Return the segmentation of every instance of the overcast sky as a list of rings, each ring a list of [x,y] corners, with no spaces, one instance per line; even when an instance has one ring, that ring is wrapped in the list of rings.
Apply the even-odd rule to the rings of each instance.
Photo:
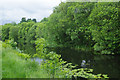
[[[14,21],[18,23],[18,21],[19,23],[22,17],[31,18],[31,19],[36,18],[38,22],[45,17],[48,17],[52,12],[54,7],[59,5],[61,1],[67,1],[65,0],[0,0],[0,26],[3,22],[3,24],[7,22],[11,22]],[[81,0],[69,0],[72,1],[83,1]],[[106,1],[111,1],[109,0],[108,0]],[[118,1],[120,0],[116,0]]]
[[[38,19],[36,20],[39,21],[45,17],[48,17],[52,12],[54,7],[59,5],[61,1],[61,0],[0,0],[0,24],[3,23],[11,21],[19,22],[20,21],[22,17],[26,17],[27,19],[29,18],[33,19],[34,18]],[[63,1],[65,0],[62,0]]]

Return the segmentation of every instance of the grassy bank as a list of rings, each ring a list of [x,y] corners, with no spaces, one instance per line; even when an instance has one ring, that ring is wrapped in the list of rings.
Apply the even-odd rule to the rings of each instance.
[[[18,52],[10,46],[7,45],[7,44],[0,42],[0,44],[3,44],[2,51],[2,78],[50,78],[50,77],[44,69],[41,69],[41,66],[37,64],[34,60],[33,63],[30,59],[26,60],[16,54]],[[5,49],[6,44],[7,46]]]
[[[0,44],[0,80],[2,79],[2,44]]]
[[[55,54],[57,53],[51,52],[47,54],[44,53],[44,54],[40,51],[43,51],[43,43],[37,45],[38,51],[38,53],[42,53],[40,54],[36,54],[37,57],[37,55],[43,57],[44,57],[45,61],[40,65],[36,62],[34,61],[30,61],[32,60],[28,58],[29,55],[28,54],[20,53],[17,51],[17,49],[11,47],[10,45],[3,42],[0,42],[0,46],[2,43],[2,78],[72,78],[72,76],[77,77],[78,75],[78,77],[89,78],[89,79],[92,78],[102,78],[101,75],[105,78],[108,78],[107,75],[98,74],[96,75],[92,74],[93,70],[94,69],[88,69],[86,68],[82,69],[84,68],[75,69],[76,66],[73,66],[72,63],[67,63],[61,59],[59,58],[62,56]],[[44,39],[42,39],[41,39],[36,42],[39,43]],[[25,57],[26,55],[27,57],[27,58]]]

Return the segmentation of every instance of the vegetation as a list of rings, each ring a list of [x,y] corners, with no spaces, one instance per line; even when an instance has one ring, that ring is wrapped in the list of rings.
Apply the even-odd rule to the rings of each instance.
[[[120,40],[120,34],[119,36],[120,30],[119,30],[120,28],[118,24],[119,23],[118,20],[118,3],[97,3],[95,6],[95,7],[91,14],[89,20],[90,18],[91,23],[90,24],[90,29],[92,33],[93,39],[96,42],[94,46],[94,50],[99,51],[101,51],[101,54],[108,54],[115,53],[119,53],[120,45],[118,45]],[[97,16],[94,16],[95,15]]]
[[[2,45],[0,43],[0,79],[2,79]]]
[[[2,62],[3,64],[1,65],[5,67],[2,67],[2,78],[72,78],[72,76],[76,77],[79,76],[85,78],[108,78],[107,75],[104,75],[100,74],[96,75],[92,74],[93,70],[91,69],[84,68],[76,69],[72,69],[76,67],[77,66],[73,66],[72,63],[67,63],[61,59],[60,58],[61,56],[53,52],[51,52],[47,54],[45,52],[45,54],[41,56],[41,55],[36,53],[34,56],[35,58],[35,56],[45,59],[47,59],[41,63],[41,65],[40,66],[37,62],[33,61],[30,60],[30,55],[22,53],[20,53],[14,49],[12,47],[10,44],[5,44],[7,43],[0,42],[0,44],[2,44],[3,45],[2,50],[2,60],[3,58]],[[40,49],[37,51],[41,51],[39,53],[41,52],[42,55],[41,49],[43,52],[42,48],[43,50],[43,48],[44,40],[42,39],[38,40],[43,43],[40,44],[40,45],[37,43],[39,47],[38,49]],[[103,77],[100,76],[102,75]]]
[[[53,78],[57,76],[59,78],[60,76],[64,78],[72,78],[73,75],[76,79],[78,77],[89,78],[108,78],[107,75],[103,74],[104,75],[100,74],[96,75],[92,74],[93,70],[93,69],[82,68],[76,69],[77,65],[75,65],[74,67],[72,63],[68,63],[65,61],[61,59],[61,55],[59,55],[52,51],[53,52],[46,53],[46,48],[45,50],[46,43],[44,39],[45,38],[42,38],[36,41],[36,47],[37,53],[33,56],[36,56],[40,58],[45,59],[44,63],[41,64],[43,65],[45,70],[47,70],[47,72],[51,75],[52,75]]]
[[[26,58],[18,56],[18,52],[14,49],[8,44],[0,42],[0,44],[1,44],[3,45],[2,50],[2,67],[3,65],[2,70],[2,78],[43,78],[50,77],[45,70],[41,69],[39,65],[34,60],[33,63],[30,59],[26,60],[24,59]],[[24,53],[20,53],[23,54],[24,56]]]
[[[120,34],[120,28],[118,24],[118,3],[116,2],[108,2],[106,3],[102,2],[91,3],[87,2],[77,3],[68,3],[70,2],[62,3],[58,5],[60,6],[55,7],[52,14],[47,18],[45,18],[39,22],[35,23],[37,22],[34,20],[28,19],[30,20],[26,20],[26,18],[22,18],[21,22],[18,24],[7,24],[3,25],[2,30],[2,40],[4,41],[7,39],[13,39],[16,43],[17,41],[17,46],[22,50],[27,53],[32,54],[36,53],[35,45],[35,41],[40,38],[44,38],[46,40],[47,44],[47,46],[54,47],[60,46],[61,47],[67,47],[79,49],[84,50],[93,50],[98,53],[101,54],[119,54],[120,44],[119,46],[120,41],[120,37],[119,32]]]
[[[61,59],[59,55],[54,52],[48,52],[45,47],[66,47],[87,51],[92,51],[98,54],[119,54],[120,52],[120,32],[118,12],[118,2],[104,2],[92,2],[94,3],[84,2],[79,3],[75,2],[73,3],[65,2],[67,3],[61,2],[62,3],[58,5],[60,6],[55,7],[52,14],[47,18],[42,19],[40,22],[36,22],[36,19],[31,20],[31,19],[26,20],[26,18],[22,18],[22,20],[17,24],[10,23],[2,26],[2,41],[6,42],[7,44],[3,43],[3,50],[2,54],[3,60],[3,72],[3,76],[4,78],[27,77],[37,77],[41,78],[43,77],[56,78],[54,77],[61,78],[69,78],[78,76],[86,78],[107,78],[107,76],[103,74],[104,75],[100,74],[96,75],[92,74],[93,69],[82,69],[84,68],[77,69],[73,69],[77,66],[73,66],[71,63],[67,63]],[[31,56],[35,57],[36,56],[45,60],[40,66],[34,62],[31,62],[30,58]],[[14,49],[17,47],[19,48],[21,52],[18,52],[14,50],[9,46],[11,45]],[[1,31],[0,33],[0,38],[1,36]],[[27,54],[20,53],[23,52]],[[1,25],[0,28],[1,30]]]

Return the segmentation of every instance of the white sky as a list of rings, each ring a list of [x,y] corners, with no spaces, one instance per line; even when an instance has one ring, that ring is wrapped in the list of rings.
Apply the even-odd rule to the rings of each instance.
[[[27,19],[29,18],[33,19],[34,18],[38,19],[36,20],[39,21],[45,17],[48,17],[52,12],[54,7],[59,5],[61,1],[61,0],[0,0],[0,25],[2,22],[13,21],[18,22],[20,21],[22,17],[26,17]],[[63,1],[65,0],[62,0]]]
[[[20,21],[22,17],[31,18],[31,19],[36,18],[38,22],[45,17],[48,17],[52,12],[54,7],[59,5],[61,1],[69,1],[67,0],[0,0],[0,25],[3,23],[13,21],[18,22],[16,23],[20,22]],[[71,2],[73,1],[77,1],[77,0],[70,0]],[[79,0],[78,1],[82,1],[83,0]],[[107,0],[109,1],[111,0]],[[120,0],[116,0],[118,1]]]

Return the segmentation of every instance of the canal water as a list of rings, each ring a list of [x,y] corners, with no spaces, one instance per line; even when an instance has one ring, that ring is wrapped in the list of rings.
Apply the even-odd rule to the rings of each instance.
[[[91,68],[93,69],[93,73],[96,74],[106,74],[111,78],[120,78],[120,55],[112,56],[114,55],[96,55],[91,52],[77,51],[73,49],[67,48],[55,48],[51,50],[55,51],[57,54],[61,54],[63,60],[67,61],[68,62],[73,63],[74,65],[76,64],[80,67]]]
[[[68,62],[74,64],[72,65],[76,65],[77,64],[79,68],[89,68],[93,69],[93,74],[106,74],[111,78],[119,78],[120,80],[120,55],[112,56],[114,55],[96,55],[91,52],[86,52],[72,49],[68,48],[49,48],[48,51],[52,51],[56,52],[56,53],[61,55],[62,59]],[[40,64],[43,60],[38,58],[33,59]]]

